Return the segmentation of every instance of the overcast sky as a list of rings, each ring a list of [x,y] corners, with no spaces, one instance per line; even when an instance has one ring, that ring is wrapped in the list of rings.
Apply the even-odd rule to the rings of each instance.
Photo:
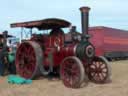
[[[10,33],[14,33],[14,35],[18,35],[19,34],[14,31],[19,31],[19,30],[14,28],[10,28],[10,23],[17,22],[25,21],[38,20],[46,18],[56,17],[65,19],[71,22],[72,22],[72,24],[77,26],[78,27],[78,31],[80,31],[81,26],[80,25],[80,13],[79,8],[82,6],[87,6],[91,7],[90,16],[90,26],[106,26],[123,29],[128,30],[128,0],[1,0],[0,5],[0,13],[1,11],[0,20],[0,31],[8,30]]]

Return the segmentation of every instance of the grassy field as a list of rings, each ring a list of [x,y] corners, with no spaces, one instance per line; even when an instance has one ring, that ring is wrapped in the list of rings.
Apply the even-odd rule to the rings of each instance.
[[[45,78],[40,79],[38,80],[34,80],[32,84],[28,85],[20,85],[8,84],[7,81],[7,77],[0,77],[0,96],[128,96],[128,60],[123,60],[125,61],[118,61],[110,62],[112,67],[112,82],[108,84],[102,84],[102,85],[91,83],[93,82],[89,82],[88,85],[82,88],[78,89],[73,89],[67,88],[62,84],[61,80],[58,80],[52,81]]]

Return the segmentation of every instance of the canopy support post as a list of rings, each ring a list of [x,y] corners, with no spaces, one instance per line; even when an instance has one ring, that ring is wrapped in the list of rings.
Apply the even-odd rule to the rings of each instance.
[[[23,27],[21,27],[21,41],[22,43],[23,35]]]

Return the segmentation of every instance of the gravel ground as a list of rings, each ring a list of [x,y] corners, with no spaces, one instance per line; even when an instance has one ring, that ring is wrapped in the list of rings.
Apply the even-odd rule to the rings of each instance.
[[[88,85],[83,87],[84,88],[76,89],[67,88],[62,84],[61,80],[55,80],[53,81],[46,78],[41,78],[38,80],[34,80],[32,84],[28,85],[22,85],[8,84],[7,81],[7,77],[0,77],[0,96],[128,96],[128,60],[124,60],[122,61],[117,61],[111,62],[112,70],[112,82],[107,84],[101,84],[103,85],[97,84],[95,84],[91,82],[88,83]]]

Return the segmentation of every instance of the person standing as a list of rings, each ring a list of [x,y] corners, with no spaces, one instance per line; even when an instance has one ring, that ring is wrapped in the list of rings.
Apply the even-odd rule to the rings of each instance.
[[[16,74],[16,70],[15,61],[15,53],[11,47],[9,47],[8,52],[8,65],[9,63],[8,67],[9,65],[8,70],[11,75],[12,74]]]
[[[0,38],[0,76],[3,76],[4,75],[5,67],[4,60],[5,52],[5,48],[3,48],[3,44],[4,46],[2,38]]]
[[[0,39],[0,76],[3,76],[4,75],[7,64],[7,58],[6,60],[7,50],[7,43],[6,45],[7,41],[6,43],[7,39],[6,41],[8,34],[8,32],[6,31],[4,31],[1,38]]]

